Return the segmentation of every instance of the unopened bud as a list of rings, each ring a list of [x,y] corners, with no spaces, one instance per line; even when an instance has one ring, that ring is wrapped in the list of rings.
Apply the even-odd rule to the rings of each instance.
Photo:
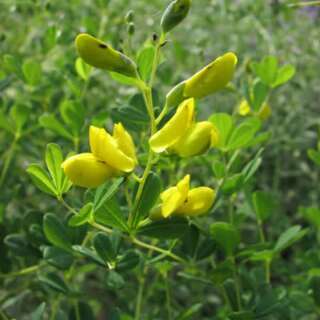
[[[166,33],[170,31],[180,23],[187,15],[190,9],[191,4],[191,0],[175,0],[170,3],[166,9],[162,17],[161,22],[161,26],[164,33]]]

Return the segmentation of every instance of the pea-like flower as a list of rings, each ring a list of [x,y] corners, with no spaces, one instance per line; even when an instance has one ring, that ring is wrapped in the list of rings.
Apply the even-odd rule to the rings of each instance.
[[[136,66],[134,62],[128,57],[122,53],[114,49],[109,45],[94,37],[88,34],[82,33],[77,36],[75,41],[77,50],[81,58],[88,64],[97,68],[104,69],[122,74],[131,77],[136,77]]]
[[[183,179],[178,182],[176,186],[168,188],[168,189],[161,193],[160,197],[161,201],[161,204],[151,211],[150,218],[154,220],[165,218],[172,216],[188,216],[192,217],[202,215],[208,212],[214,202],[216,194],[215,190],[207,187],[199,187],[190,189],[190,175],[186,175]]]
[[[216,130],[211,122],[205,121],[196,123],[194,120],[194,105],[195,103],[193,97],[182,102],[173,116],[165,125],[150,138],[149,142],[151,147],[154,152],[159,153],[166,151],[177,154],[182,157],[188,157],[200,154],[206,151],[210,147],[212,139],[212,131]]]
[[[112,136],[104,129],[91,126],[89,132],[89,138],[91,153],[83,153],[75,155],[65,160],[62,165],[65,173],[72,182],[75,185],[88,188],[93,188],[98,186],[105,182],[109,178],[133,171],[137,163],[135,148],[132,138],[128,132],[124,128],[121,123],[119,123],[114,125],[113,135]]]
[[[237,62],[237,57],[233,52],[229,52],[219,57],[188,79],[180,83],[171,90],[167,95],[167,104],[169,107],[178,105],[183,99],[190,98],[195,98],[200,99],[216,92],[226,87],[228,83],[232,80]]]

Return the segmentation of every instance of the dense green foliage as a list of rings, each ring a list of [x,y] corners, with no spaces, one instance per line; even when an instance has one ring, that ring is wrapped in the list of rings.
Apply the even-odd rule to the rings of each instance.
[[[170,89],[225,52],[234,51],[240,60],[231,87],[197,101],[197,120],[209,120],[219,128],[226,141],[203,155],[182,159],[177,156],[161,156],[148,178],[136,209],[140,214],[127,224],[127,213],[138,188],[133,176],[115,178],[95,190],[72,187],[60,167],[67,154],[88,151],[88,129],[90,125],[111,128],[112,123],[121,121],[133,136],[137,147],[140,167],[135,172],[141,177],[148,158],[149,117],[138,89],[123,82],[121,77],[88,66],[78,59],[73,40],[81,32],[86,32],[106,41],[136,60],[143,81],[150,77],[154,52],[161,31],[159,22],[168,2],[138,0],[5,1],[0,3],[0,244],[0,319],[82,319],[142,319],[245,319],[318,319],[320,302],[320,256],[318,248],[320,221],[319,173],[320,155],[318,147],[320,46],[319,35],[320,11],[288,7],[288,1],[240,0],[194,0],[187,17],[169,33],[163,45],[153,92],[155,113],[159,114]],[[176,183],[188,173],[192,174],[192,186],[208,186],[218,189],[217,201],[207,216],[192,219],[168,219],[137,226],[157,202],[160,192]],[[238,106],[244,97],[250,100],[256,115],[244,117],[238,116]],[[265,121],[258,121],[256,114],[267,99],[273,114]],[[230,135],[227,129],[231,117],[235,124]],[[276,60],[278,64],[273,76],[271,70]]]

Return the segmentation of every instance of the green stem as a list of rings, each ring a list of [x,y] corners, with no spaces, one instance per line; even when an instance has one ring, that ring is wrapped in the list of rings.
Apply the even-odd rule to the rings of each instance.
[[[0,274],[0,278],[6,278],[22,276],[35,272],[40,269],[41,266],[40,265],[37,265],[29,267],[23,269],[16,272],[9,273],[5,274]]]
[[[137,299],[135,311],[135,320],[140,320],[141,318],[141,314],[143,298],[144,286],[145,282],[144,277],[141,277],[139,281],[139,285]]]
[[[165,280],[166,297],[166,303],[168,316],[168,320],[172,320],[173,319],[172,317],[171,300],[170,286],[169,283],[168,275],[166,273]]]
[[[293,8],[298,7],[315,6],[320,6],[320,1],[318,0],[316,1],[309,1],[296,3],[288,4],[289,7]]]
[[[238,310],[240,311],[242,310],[241,293],[240,279],[239,279],[237,266],[236,263],[234,256],[231,257],[234,268],[234,270],[233,274],[235,286],[237,302],[238,306]]]
[[[270,284],[271,276],[271,260],[266,260],[265,263],[265,279],[267,284]]]
[[[9,319],[4,312],[4,310],[3,312],[0,308],[0,312],[1,320],[9,320]]]
[[[152,69],[150,77],[149,86],[152,87],[155,79],[156,73],[160,60],[160,53],[161,47],[163,43],[165,40],[165,35],[166,34],[162,33],[159,38],[158,43],[157,41],[154,57],[153,62]]]
[[[10,166],[11,162],[13,158],[14,152],[18,139],[20,139],[16,135],[10,146],[7,152],[6,157],[4,161],[3,167],[1,172],[0,181],[0,187],[2,186],[4,182],[7,175],[8,170]]]

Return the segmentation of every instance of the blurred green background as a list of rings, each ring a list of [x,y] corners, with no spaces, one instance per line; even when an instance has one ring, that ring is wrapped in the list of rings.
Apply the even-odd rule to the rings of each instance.
[[[5,235],[23,229],[24,216],[31,210],[58,210],[55,203],[35,189],[25,171],[27,166],[42,159],[46,144],[54,141],[62,146],[65,153],[77,147],[78,142],[45,128],[38,119],[46,113],[54,114],[61,121],[59,108],[65,99],[81,99],[86,123],[79,136],[80,150],[87,150],[87,131],[89,124],[109,123],[114,109],[127,104],[135,90],[115,82],[106,74],[97,70],[93,71],[88,82],[83,81],[75,71],[76,52],[73,39],[80,32],[87,32],[111,43],[115,48],[126,50],[128,36],[125,16],[130,9],[134,12],[135,32],[131,40],[132,50],[137,52],[144,42],[151,41],[154,33],[159,34],[159,22],[167,1],[86,0],[22,1],[6,0],[0,2],[0,166],[2,171],[0,199],[0,271],[5,272],[20,261],[11,258],[10,251],[1,243]],[[235,51],[240,59],[234,84],[240,88],[250,61],[260,60],[264,55],[276,55],[281,63],[292,63],[297,69],[295,77],[287,84],[274,92],[270,100],[273,115],[267,125],[274,135],[264,151],[263,162],[255,178],[258,188],[272,192],[281,205],[268,226],[271,236],[290,224],[306,224],[300,206],[317,206],[319,202],[319,171],[307,157],[307,149],[316,147],[320,122],[319,111],[320,83],[319,77],[320,63],[320,8],[298,9],[289,8],[288,4],[295,1],[257,0],[194,0],[191,11],[186,21],[171,34],[163,50],[164,54],[156,86],[161,103],[171,87],[192,74],[214,58],[228,51]],[[241,94],[221,92],[200,102],[201,113],[199,117],[203,119],[215,111],[231,112],[241,100]],[[291,271],[292,276],[298,274],[296,280],[299,288],[299,272],[308,265],[313,266],[320,262],[315,244],[308,238],[301,245],[297,252],[288,252],[288,259],[296,259]],[[184,280],[180,282],[175,295],[182,306],[204,294],[201,286]],[[290,311],[280,319],[316,319],[307,297],[297,290],[297,307],[294,317],[290,317]],[[104,304],[126,306],[128,297],[134,296],[135,288],[129,285],[121,295],[109,295]],[[207,301],[201,319],[209,319],[210,310],[216,306],[215,296],[207,292]],[[161,305],[156,297],[150,297],[149,308],[156,308],[149,314],[156,314]],[[21,125],[21,136],[15,138],[10,132],[7,121],[13,126]],[[17,123],[14,108],[23,111]],[[24,280],[19,279],[19,286],[13,281],[21,294]],[[28,305],[20,305],[22,311],[28,309]],[[4,293],[0,288],[0,300]]]

